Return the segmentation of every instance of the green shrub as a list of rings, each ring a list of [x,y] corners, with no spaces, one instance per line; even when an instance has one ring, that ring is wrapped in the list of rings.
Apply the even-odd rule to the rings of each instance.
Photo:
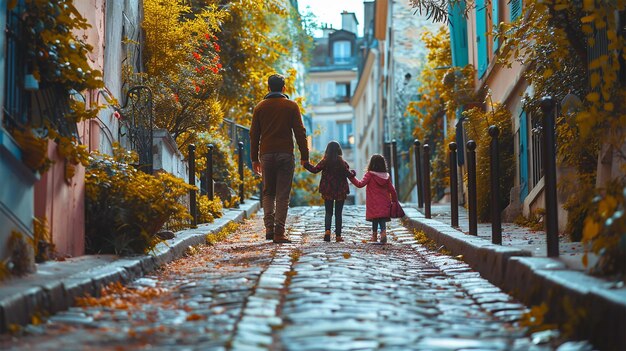
[[[491,216],[490,151],[491,136],[487,133],[489,126],[496,125],[499,130],[499,167],[500,193],[499,210],[501,211],[509,204],[510,190],[513,186],[515,174],[515,161],[511,119],[511,114],[503,104],[493,104],[493,111],[484,112],[476,108],[463,112],[469,122],[467,128],[468,137],[476,142],[476,176],[477,210],[478,220],[482,222],[489,221]]]
[[[216,218],[220,218],[222,215],[223,206],[222,201],[218,196],[215,196],[213,200],[209,200],[208,195],[201,195],[197,197],[198,215],[198,223],[209,223],[213,222]]]
[[[90,253],[127,254],[148,253],[161,240],[155,235],[165,223],[174,218],[182,221],[190,218],[186,207],[179,201],[194,188],[169,173],[147,174],[137,170],[132,165],[137,158],[132,153],[115,147],[113,157],[105,155],[94,155],[86,171],[86,251]]]
[[[586,248],[600,257],[593,269],[593,271],[600,274],[619,274],[624,279],[626,274],[626,185],[623,181],[614,180],[608,184],[607,188],[602,190],[602,194],[595,197],[592,205],[584,222],[582,242],[588,244]],[[587,266],[587,253],[583,258],[583,263]]]

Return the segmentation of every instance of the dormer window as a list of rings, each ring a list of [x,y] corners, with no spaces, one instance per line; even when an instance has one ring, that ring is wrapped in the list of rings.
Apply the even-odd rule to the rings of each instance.
[[[333,42],[333,59],[335,64],[349,64],[351,60],[351,42],[347,40],[341,40]]]

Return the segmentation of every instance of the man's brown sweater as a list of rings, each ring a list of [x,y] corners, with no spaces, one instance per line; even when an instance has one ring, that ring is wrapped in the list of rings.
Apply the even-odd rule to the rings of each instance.
[[[294,135],[300,151],[301,156],[301,160],[307,161],[309,158],[309,153],[305,130],[298,105],[294,102],[288,99],[285,95],[278,93],[270,93],[254,109],[250,131],[251,149],[251,160],[258,163],[259,155],[270,153],[293,153],[294,149],[293,137]]]

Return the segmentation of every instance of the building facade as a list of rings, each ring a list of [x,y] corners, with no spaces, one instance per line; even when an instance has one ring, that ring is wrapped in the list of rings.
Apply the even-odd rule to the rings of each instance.
[[[510,203],[505,212],[505,220],[512,220],[521,214],[527,217],[539,208],[544,208],[544,185],[542,163],[542,144],[540,130],[541,116],[534,115],[524,109],[523,95],[533,95],[533,89],[524,78],[523,74],[527,67],[514,60],[509,68],[495,62],[500,54],[501,43],[494,35],[494,30],[500,22],[513,22],[523,14],[523,0],[506,1],[502,0],[487,1],[479,0],[466,18],[463,14],[465,10],[463,3],[451,9],[450,30],[453,66],[462,67],[470,63],[476,68],[475,91],[480,101],[486,100],[487,91],[490,93],[489,102],[481,106],[488,111],[492,109],[492,103],[500,103],[506,106],[511,113],[514,139],[514,150],[516,166],[514,185],[510,192]],[[567,222],[567,212],[559,205],[559,228],[564,229]],[[457,136],[457,142],[463,146],[467,140],[462,128],[456,130],[462,134]],[[459,110],[456,123],[462,123]]]
[[[129,39],[139,44],[142,7],[142,0],[126,0],[122,2],[112,2],[101,0],[75,2],[76,8],[92,27],[73,33],[94,48],[86,57],[91,67],[103,72],[104,88],[93,91],[74,92],[70,97],[32,83],[17,59],[25,54],[19,43],[20,13],[25,10],[23,1],[18,1],[16,8],[0,13],[0,25],[10,29],[0,35],[0,46],[3,50],[0,54],[0,72],[3,76],[4,84],[0,86],[0,101],[3,105],[2,122],[0,126],[0,177],[3,181],[0,197],[0,259],[9,256],[7,241],[12,232],[18,232],[32,239],[34,218],[45,220],[57,253],[61,256],[72,257],[84,254],[84,234],[85,168],[80,165],[68,165],[68,160],[59,155],[57,143],[48,140],[47,157],[54,162],[47,172],[41,173],[26,167],[24,150],[19,148],[10,130],[28,130],[42,118],[63,118],[63,102],[72,99],[83,103],[87,106],[105,105],[97,119],[62,126],[59,131],[65,136],[75,138],[90,151],[101,150],[106,153],[111,153],[113,143],[121,140],[120,123],[112,106],[117,101],[123,101],[124,83],[122,77],[122,65],[140,65],[139,50],[136,45],[129,45]],[[7,9],[7,1],[1,0],[0,8]]]
[[[342,12],[342,29],[324,28],[324,35],[320,38],[314,38],[314,48],[311,62],[306,79],[306,88],[310,109],[312,144],[313,149],[323,153],[329,141],[335,140],[342,146],[344,159],[352,166],[355,160],[354,145],[355,141],[354,132],[354,109],[350,104],[350,100],[354,93],[357,83],[357,70],[360,38],[357,38],[357,30],[358,20],[353,12]],[[351,202],[354,191],[352,191],[347,201]]]

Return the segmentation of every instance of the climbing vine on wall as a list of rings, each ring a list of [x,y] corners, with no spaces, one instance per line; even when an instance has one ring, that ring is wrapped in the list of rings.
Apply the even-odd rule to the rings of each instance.
[[[103,87],[102,74],[99,70],[92,69],[87,58],[93,47],[83,41],[76,32],[87,29],[91,26],[75,7],[72,0],[60,0],[52,2],[45,0],[26,0],[23,5],[18,6],[18,1],[9,1],[8,8],[10,14],[19,18],[26,29],[20,33],[25,46],[27,73],[37,80],[37,90],[54,90],[62,101],[53,102],[68,105],[63,114],[64,122],[57,120],[55,116],[39,116],[44,123],[31,121],[23,130],[10,130],[25,153],[26,160],[31,156],[44,155],[47,148],[46,138],[56,141],[66,154],[78,157],[71,160],[74,164],[86,162],[86,153],[81,151],[79,143],[67,143],[66,139],[74,137],[61,132],[61,125],[70,125],[96,117],[100,107],[70,98],[78,93]],[[46,157],[43,161],[27,162],[28,167],[36,171],[45,172],[51,163]],[[45,130],[49,132],[31,136],[30,128]],[[39,151],[32,148],[36,144]]]
[[[466,126],[468,137],[476,142],[476,172],[477,214],[479,221],[489,221],[491,212],[490,153],[491,136],[489,135],[488,128],[493,125],[497,126],[500,132],[498,138],[500,151],[499,156],[499,176],[500,194],[499,211],[503,210],[509,203],[509,193],[513,185],[515,174],[515,161],[511,120],[511,113],[503,104],[493,104],[490,111],[485,112],[477,107],[463,113],[468,119]]]

